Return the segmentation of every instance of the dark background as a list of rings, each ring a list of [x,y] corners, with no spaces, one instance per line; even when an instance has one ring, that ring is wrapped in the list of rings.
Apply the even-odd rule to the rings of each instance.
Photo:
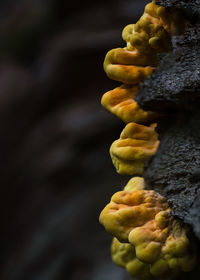
[[[142,14],[145,4],[150,1],[132,0],[67,1],[61,0],[0,0],[0,108],[0,159],[1,207],[1,259],[0,280],[60,280],[65,279],[76,280],[116,280],[127,279],[126,272],[112,264],[109,250],[111,238],[98,223],[98,215],[113,193],[124,186],[129,178],[117,175],[111,162],[108,150],[112,142],[118,138],[124,124],[101,107],[100,100],[103,93],[115,87],[117,83],[109,80],[103,71],[102,63],[107,50],[125,45],[121,38],[121,31],[127,24],[136,22]]]

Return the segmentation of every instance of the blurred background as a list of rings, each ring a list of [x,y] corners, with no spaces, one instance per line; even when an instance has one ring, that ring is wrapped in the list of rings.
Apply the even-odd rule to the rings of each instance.
[[[125,45],[121,38],[121,31],[127,24],[136,22],[142,14],[145,4],[150,1],[132,0],[92,0],[78,1],[50,0],[0,0],[0,124],[1,134],[0,138],[1,192],[1,259],[0,280],[61,280],[65,279],[76,280],[116,280],[129,279],[125,271],[115,266],[110,259],[110,246],[111,238],[99,224],[98,219],[99,214],[114,192],[121,189],[130,178],[117,175],[110,159],[109,148],[112,142],[117,139],[124,126],[122,122],[101,108],[100,101],[103,93],[117,86],[117,82],[109,81],[103,70],[103,61],[107,50]]]

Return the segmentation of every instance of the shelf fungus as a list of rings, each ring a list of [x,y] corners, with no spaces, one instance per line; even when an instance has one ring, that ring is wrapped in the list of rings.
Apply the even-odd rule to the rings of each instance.
[[[114,165],[116,169],[119,174],[136,175],[141,175],[143,171],[145,164],[149,158],[155,154],[157,149],[159,145],[158,135],[155,131],[156,123],[149,126],[139,125],[141,124],[131,123],[127,124],[121,134],[119,139],[113,142],[110,149],[110,154]]]
[[[158,117],[157,113],[142,110],[134,99],[140,83],[154,72],[159,62],[158,53],[169,51],[172,47],[171,39],[172,35],[181,34],[186,26],[186,21],[178,10],[166,9],[152,2],[146,5],[144,13],[137,23],[126,26],[122,33],[122,37],[126,44],[125,48],[116,48],[108,52],[104,61],[104,69],[108,77],[123,84],[105,93],[102,98],[101,103],[105,108],[126,123],[126,127],[122,131],[120,138],[111,145],[110,153],[114,166],[119,174],[134,175],[142,175],[145,165],[150,157],[155,155],[159,145],[158,135],[155,130]],[[145,183],[142,177],[133,177],[123,190],[118,192],[113,195],[110,202],[103,210],[100,215],[100,222],[114,237],[111,250],[113,261],[118,265],[123,267],[134,277],[141,279],[163,279],[167,277],[173,277],[182,271],[191,271],[196,264],[196,256],[193,244],[188,238],[189,228],[179,220],[173,217],[166,199],[153,190],[145,190]]]
[[[140,82],[142,81],[154,72],[159,61],[156,53],[166,52],[170,50],[172,45],[171,40],[171,35],[178,34],[184,30],[185,26],[185,21],[182,16],[178,11],[172,11],[168,12],[165,8],[155,5],[153,2],[146,5],[144,13],[136,24],[130,24],[123,29],[122,36],[127,45],[123,48],[116,48],[109,51],[106,56],[104,62],[104,70],[109,78],[123,83],[124,85],[108,92],[103,95],[102,104],[106,109],[120,118],[127,123],[132,121],[140,123],[151,121],[152,119],[156,117],[156,114],[151,112],[144,112],[139,106],[134,99],[136,93]]]
[[[126,85],[121,85],[121,86],[109,91],[103,95],[101,102],[104,107],[109,111],[114,114],[121,119],[126,123],[132,122],[141,123],[146,123],[151,121],[157,117],[159,115],[156,113],[142,110],[134,99],[138,89],[138,86]]]
[[[111,248],[112,258],[116,264],[125,268],[133,276],[143,279],[161,279],[175,275],[182,271],[188,271],[192,270],[196,262],[196,257],[194,247],[189,240],[187,236],[188,231],[187,227],[182,224],[182,222],[174,218],[171,214],[169,206],[165,198],[152,190],[144,190],[145,185],[143,178],[136,177],[131,179],[123,191],[119,191],[112,196],[111,201],[103,210],[100,215],[100,223],[104,226],[106,230],[114,236]]]

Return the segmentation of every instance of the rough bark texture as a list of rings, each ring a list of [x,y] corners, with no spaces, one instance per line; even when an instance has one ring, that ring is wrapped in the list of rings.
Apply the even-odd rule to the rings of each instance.
[[[200,100],[200,24],[198,23],[189,25],[186,32],[181,36],[177,36],[173,38],[173,51],[166,54],[162,57],[160,64],[157,68],[155,73],[141,84],[139,91],[136,98],[138,102],[143,108],[156,111],[169,113],[171,111],[191,111],[198,110],[198,103]]]
[[[200,219],[197,224],[197,219],[200,205],[194,204],[194,202],[198,199],[200,192],[200,131],[197,129],[200,125],[200,118],[193,117],[189,116],[182,118],[182,116],[176,116],[176,119],[172,118],[172,123],[169,127],[163,134],[161,138],[161,143],[158,151],[155,157],[150,161],[145,173],[145,177],[150,185],[157,191],[167,198],[173,210],[173,214],[186,221],[190,221],[194,225],[195,233],[200,237]],[[196,210],[195,221],[193,220],[194,210],[194,206]],[[162,122],[158,125],[162,126]]]
[[[169,7],[181,8],[190,22],[184,35],[173,37],[173,51],[164,55],[154,75],[153,75],[142,83],[136,99],[143,108],[166,113],[166,118],[158,122],[158,130],[160,134],[161,143],[157,153],[147,166],[144,175],[148,183],[150,188],[153,188],[167,198],[173,211],[173,214],[183,220],[187,223],[191,224],[197,237],[200,238],[200,136],[199,130],[200,124],[200,116],[199,112],[200,98],[200,23],[199,19],[200,5],[200,1],[156,1],[156,3]],[[196,16],[191,18],[191,10]]]
[[[185,0],[181,1],[177,0],[155,0],[155,3],[159,5],[161,5],[167,7],[171,7],[181,9],[184,13],[188,15],[188,14],[195,15],[199,15],[200,13],[200,1],[198,0]]]

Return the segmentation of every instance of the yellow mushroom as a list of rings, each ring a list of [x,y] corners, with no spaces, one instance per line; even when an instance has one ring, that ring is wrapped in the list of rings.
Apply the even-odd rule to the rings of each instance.
[[[129,243],[121,243],[117,238],[113,238],[112,244],[111,246],[111,250],[112,260],[118,265],[122,267],[126,267],[126,265],[129,261],[133,260],[136,257],[135,252],[135,247]]]
[[[113,142],[110,149],[110,154],[114,165],[116,169],[119,174],[136,175],[141,175],[144,169],[144,165],[150,157],[155,154],[159,145],[158,135],[155,131],[155,123],[148,127],[148,126],[141,125],[134,123],[128,123],[122,132],[119,139]]]
[[[121,119],[126,123],[133,122],[140,123],[144,123],[152,121],[155,117],[159,116],[156,113],[142,110],[134,99],[138,89],[138,86],[127,85],[123,85],[121,86],[116,88],[105,93],[102,98],[101,103],[106,109],[117,116]]]
[[[130,179],[127,184],[124,188],[124,191],[142,190],[145,189],[145,182],[143,178],[141,177],[134,177]]]
[[[148,222],[154,220],[155,216],[160,212],[164,210],[168,210],[168,205],[165,199],[161,196],[153,191],[145,190],[135,190],[133,191],[120,191],[116,193],[112,196],[111,201],[103,210],[100,215],[100,222],[104,225],[105,229],[120,240],[124,242],[128,242],[130,233],[135,229],[142,226]],[[131,235],[132,240],[138,234]],[[138,243],[138,240],[133,241]],[[153,226],[149,224],[149,226]]]
[[[151,274],[150,273],[150,265],[142,262],[138,259],[137,258],[135,254],[135,249],[133,245],[129,243],[122,243],[116,238],[114,238],[111,247],[111,253],[113,262],[119,266],[123,267],[124,268],[128,271],[131,276],[146,280],[151,280],[153,279]]]
[[[111,249],[113,262],[125,268],[131,275],[141,279],[160,279],[171,275],[175,275],[181,271],[189,271],[193,269],[196,263],[196,255],[192,244],[187,237],[188,228],[172,216],[166,199],[154,191],[150,190],[144,190],[145,184],[143,178],[135,177],[130,180],[124,190],[116,193],[112,196],[111,201],[103,210],[100,215],[100,222],[104,225],[105,229],[115,237],[113,241]]]
[[[150,58],[147,55],[145,56],[141,54],[139,56],[136,51],[131,51],[120,48],[117,49],[114,49],[108,52],[105,58],[104,65],[104,69],[106,73],[109,78],[127,84],[136,84],[136,85],[142,81],[147,77],[152,74],[155,69],[154,65],[155,67],[157,60],[158,59]],[[153,66],[148,66],[152,64]]]
[[[104,62],[104,69],[108,77],[111,79],[122,82],[124,85],[108,92],[104,94],[102,101],[102,105],[108,110],[119,117],[126,123],[134,121],[140,123],[147,122],[158,116],[150,112],[146,112],[139,108],[138,104],[133,100],[137,91],[140,82],[145,79],[154,72],[159,61],[157,55],[157,53],[170,51],[171,47],[171,35],[178,34],[184,31],[186,24],[186,22],[180,12],[175,10],[169,11],[166,8],[159,6],[152,2],[146,5],[144,13],[136,24],[129,24],[123,29],[122,36],[127,45],[123,48],[116,48],[109,51],[106,55]]]
[[[184,30],[185,22],[180,13],[176,11],[168,12],[165,8],[158,6],[153,3],[149,3],[146,7],[144,13],[136,24],[131,24],[124,28],[122,34],[122,38],[127,42],[127,46],[123,48],[117,48],[108,52],[105,58],[104,65],[104,69],[109,78],[115,80],[120,81],[126,84],[137,84],[153,73],[158,62],[156,54],[159,52],[167,52],[171,47],[171,35],[174,34],[180,33],[180,30]]]

